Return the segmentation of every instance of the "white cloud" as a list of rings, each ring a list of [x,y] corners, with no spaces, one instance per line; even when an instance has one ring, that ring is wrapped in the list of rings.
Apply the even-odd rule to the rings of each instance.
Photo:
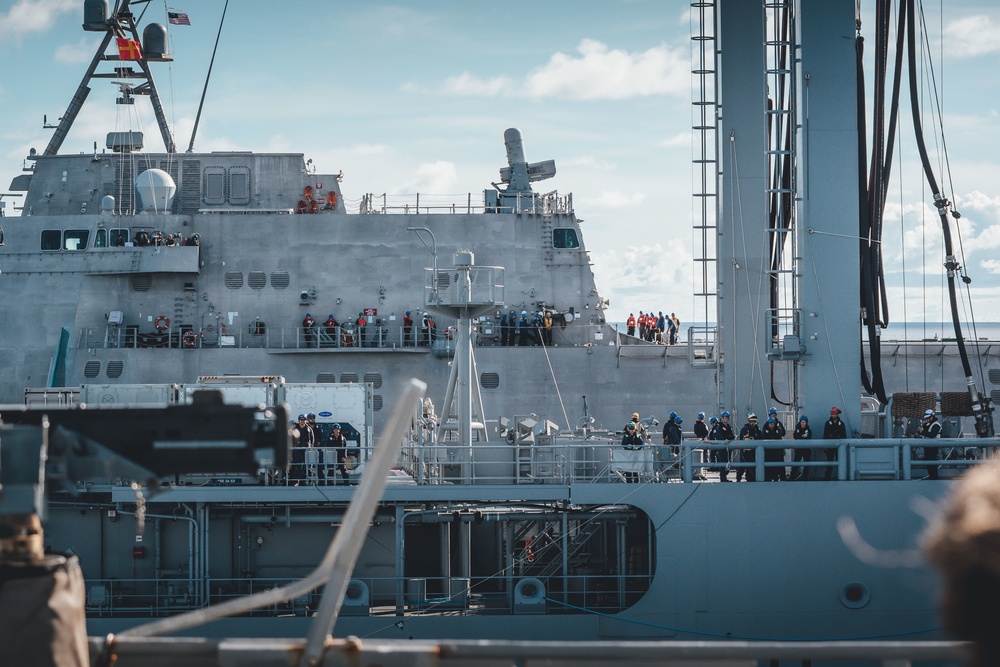
[[[70,12],[80,12],[82,17],[83,3],[76,0],[18,0],[6,13],[0,14],[0,42],[11,40],[19,41],[32,33],[45,32],[51,28],[60,15]]]
[[[945,46],[950,56],[961,58],[967,58],[1000,53],[1000,28],[988,15],[975,15],[961,18],[946,24],[943,30],[943,37]]]
[[[591,251],[594,261],[595,278],[600,286],[602,295],[611,302],[607,314],[609,321],[625,321],[629,312],[648,311],[677,312],[683,317],[693,290],[693,262],[688,248],[679,240],[667,240],[666,245],[659,243],[627,247],[623,250]]]
[[[468,72],[464,72],[457,76],[449,77],[444,84],[445,92],[458,95],[485,96],[489,97],[502,95],[515,87],[513,82],[509,77],[503,76],[486,79],[481,79]]]
[[[72,65],[90,62],[94,56],[95,44],[94,40],[88,36],[84,36],[76,44],[65,44],[58,47],[54,53],[54,59],[58,62]]]
[[[457,177],[457,171],[454,163],[440,160],[432,163],[426,163],[419,166],[413,179],[403,184],[401,188],[397,189],[396,194],[425,193],[449,193],[456,187]]]
[[[577,56],[558,52],[551,56],[547,63],[529,72],[522,82],[505,75],[485,79],[467,71],[445,80],[444,89],[450,94],[464,95],[575,99],[579,100],[620,99],[658,95],[687,95],[690,87],[690,68],[687,56],[680,50],[671,49],[665,44],[639,52],[612,49],[602,42],[584,38],[577,47]]]
[[[986,260],[982,260],[979,264],[981,268],[992,274],[996,274],[1000,275],[1000,260],[994,259],[988,259]]]

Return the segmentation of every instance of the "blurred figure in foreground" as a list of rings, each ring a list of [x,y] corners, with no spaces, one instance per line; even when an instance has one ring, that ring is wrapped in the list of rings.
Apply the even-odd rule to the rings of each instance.
[[[954,638],[974,642],[971,666],[1000,665],[1000,634],[996,631],[1000,623],[1000,459],[992,458],[970,471],[949,499],[944,515],[929,531],[925,538],[925,547],[931,560],[943,577],[942,614],[946,629]]]

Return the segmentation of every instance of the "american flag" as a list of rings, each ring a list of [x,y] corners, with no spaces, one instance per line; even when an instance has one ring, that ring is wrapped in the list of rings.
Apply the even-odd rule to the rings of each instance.
[[[168,11],[167,13],[168,23],[176,25],[186,25],[190,26],[191,24],[188,14],[181,12]]]

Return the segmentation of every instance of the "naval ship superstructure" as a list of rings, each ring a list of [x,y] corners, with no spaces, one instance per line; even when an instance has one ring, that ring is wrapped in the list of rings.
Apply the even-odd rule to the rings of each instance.
[[[571,196],[534,192],[531,184],[555,174],[552,162],[528,163],[517,130],[505,132],[507,160],[496,186],[460,205],[415,200],[399,209],[371,195],[349,213],[337,174],[317,174],[303,154],[177,153],[167,124],[159,124],[166,152],[147,153],[137,132],[111,133],[102,149],[81,156],[57,153],[66,125],[11,188],[24,194],[21,217],[6,222],[0,258],[3,306],[0,351],[10,363],[0,400],[45,409],[87,400],[86,412],[143,403],[183,403],[196,385],[261,390],[330,426],[345,412],[315,397],[361,388],[370,406],[350,418],[358,434],[348,481],[362,478],[383,413],[400,401],[399,381],[410,376],[426,381],[433,404],[415,404],[408,439],[362,548],[336,632],[372,638],[645,638],[842,639],[938,636],[936,578],[913,552],[928,517],[913,507],[938,503],[959,473],[997,445],[995,438],[960,438],[964,431],[990,435],[989,404],[951,354],[934,357],[959,372],[952,384],[861,405],[855,378],[863,358],[855,304],[827,298],[822,276],[836,275],[851,293],[858,256],[821,243],[857,235],[856,220],[841,213],[859,202],[854,73],[855,3],[838,2],[768,8],[795,18],[784,45],[799,52],[781,111],[773,111],[760,72],[772,71],[759,44],[770,24],[759,4],[736,3],[710,22],[724,60],[713,105],[732,110],[703,124],[758,150],[758,160],[721,176],[718,192],[733,192],[703,233],[714,235],[718,328],[689,335],[686,346],[642,344],[608,326]],[[89,633],[99,635],[280,585],[307,572],[341,523],[354,486],[340,483],[335,451],[319,447],[301,480],[265,467],[259,477],[177,477],[141,504],[125,478],[90,481],[50,504],[45,544],[54,552],[74,550],[86,574]],[[763,411],[774,400],[786,421],[807,410],[818,432],[831,402],[841,406],[849,437],[797,446],[836,454],[806,466],[831,482],[722,484],[702,452],[736,449],[687,439],[675,452],[659,446],[657,415],[732,410],[737,430],[747,410]],[[766,212],[773,198],[810,221],[801,270],[771,269],[773,280],[796,280],[797,305],[752,312],[771,288],[738,273],[763,262],[738,236],[783,240],[802,233],[785,220],[756,214],[734,224],[736,204]],[[281,605],[215,623],[210,632],[222,636],[303,636],[316,609],[316,596],[305,595]],[[552,313],[552,345],[499,345],[500,317]],[[788,158],[788,182],[808,180],[810,188],[763,188],[769,169],[795,152],[767,144],[783,131],[796,149],[823,152],[824,173]],[[912,435],[926,408],[943,416],[945,460],[931,464]],[[138,37],[127,1],[103,18],[88,0],[86,27]],[[619,426],[635,411],[643,417],[652,439],[640,454],[621,449]],[[145,78],[126,95],[156,94],[144,60],[139,73],[116,62],[115,76]],[[779,446],[756,442],[754,463],[732,463],[765,477],[765,450],[796,446],[784,440]],[[810,73],[810,123],[796,123],[798,107],[802,74]],[[888,387],[910,361],[931,354],[922,345],[881,376]],[[762,118],[783,116],[784,130],[768,132]],[[79,91],[62,123],[69,123],[87,93]],[[942,479],[915,484],[939,464]],[[167,54],[146,44],[147,61]],[[147,528],[139,540],[138,503]],[[424,312],[436,321],[424,334]]]

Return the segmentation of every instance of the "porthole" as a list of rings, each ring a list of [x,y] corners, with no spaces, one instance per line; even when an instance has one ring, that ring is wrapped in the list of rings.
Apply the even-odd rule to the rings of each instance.
[[[870,590],[864,583],[858,582],[852,582],[845,585],[842,589],[840,595],[840,600],[843,605],[850,609],[859,609],[867,606],[870,600]]]

